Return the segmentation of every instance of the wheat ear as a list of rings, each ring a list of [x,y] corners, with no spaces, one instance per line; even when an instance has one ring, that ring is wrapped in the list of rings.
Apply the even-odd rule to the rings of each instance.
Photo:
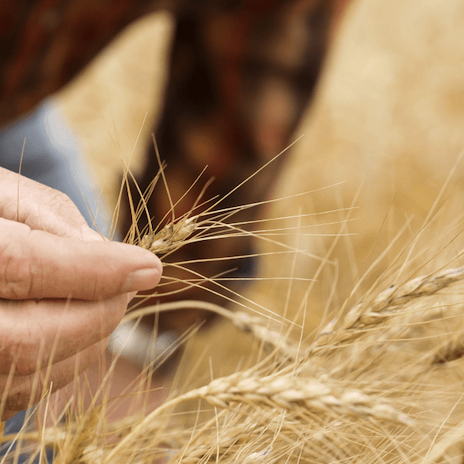
[[[153,433],[151,425],[153,419],[182,403],[190,400],[201,399],[205,400],[214,407],[227,409],[236,403],[243,403],[258,408],[282,409],[296,413],[308,413],[325,414],[331,417],[342,417],[369,418],[408,425],[414,422],[406,415],[396,410],[386,402],[355,389],[347,389],[343,383],[328,379],[304,378],[298,378],[290,373],[284,375],[280,372],[263,377],[249,371],[236,373],[230,376],[213,380],[210,384],[186,393],[164,404],[151,413],[126,436],[107,456],[107,462],[115,462],[122,450],[142,439],[147,434]]]
[[[148,233],[142,237],[138,245],[156,254],[165,254],[174,251],[183,245],[186,240],[194,233],[197,228],[197,224],[198,216],[193,216],[174,223],[170,223],[157,232],[153,231]]]
[[[418,277],[398,287],[392,286],[378,295],[371,306],[367,306],[362,302],[352,308],[345,317],[340,326],[336,327],[338,320],[334,320],[323,329],[311,350],[312,352],[329,345],[334,346],[342,342],[350,341],[356,338],[364,332],[366,328],[380,324],[392,316],[399,314],[404,306],[411,301],[421,297],[429,296],[458,281],[464,279],[464,267],[453,269],[448,269],[431,276]]]

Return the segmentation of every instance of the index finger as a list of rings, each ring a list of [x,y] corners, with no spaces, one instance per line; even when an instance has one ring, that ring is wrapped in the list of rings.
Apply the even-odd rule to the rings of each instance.
[[[72,201],[63,193],[20,175],[0,167],[0,217],[29,225],[32,229],[43,230],[62,237],[82,238],[82,230],[90,230],[84,218]]]

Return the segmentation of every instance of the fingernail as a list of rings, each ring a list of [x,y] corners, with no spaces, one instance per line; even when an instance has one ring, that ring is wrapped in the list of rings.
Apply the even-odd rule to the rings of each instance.
[[[154,288],[158,283],[160,279],[160,274],[157,268],[147,268],[134,271],[128,274],[122,288],[122,292],[130,292],[135,291],[148,290]]]
[[[82,238],[84,242],[97,241],[101,241],[105,239],[98,233],[94,230],[85,225],[83,226],[82,227]]]

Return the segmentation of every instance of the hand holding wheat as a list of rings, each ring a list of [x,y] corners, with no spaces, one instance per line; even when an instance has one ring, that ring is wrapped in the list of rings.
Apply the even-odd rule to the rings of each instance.
[[[30,406],[46,392],[42,388],[56,390],[68,384],[74,377],[98,359],[105,347],[109,336],[124,315],[128,303],[136,291],[151,289],[158,283],[161,273],[161,263],[155,255],[138,247],[106,241],[88,227],[74,204],[64,194],[22,177],[18,185],[18,175],[0,168],[0,320],[0,389],[1,395],[0,418],[5,419]]]

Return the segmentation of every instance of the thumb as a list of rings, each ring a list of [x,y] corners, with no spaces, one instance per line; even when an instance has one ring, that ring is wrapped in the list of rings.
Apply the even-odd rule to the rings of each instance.
[[[150,252],[140,247],[114,242],[95,240],[86,242],[77,239],[60,237],[40,230],[31,230],[27,225],[0,218],[0,298],[13,299],[52,298],[75,298],[87,300],[105,299],[123,293],[151,289],[157,285],[161,277],[162,267],[160,260]]]

